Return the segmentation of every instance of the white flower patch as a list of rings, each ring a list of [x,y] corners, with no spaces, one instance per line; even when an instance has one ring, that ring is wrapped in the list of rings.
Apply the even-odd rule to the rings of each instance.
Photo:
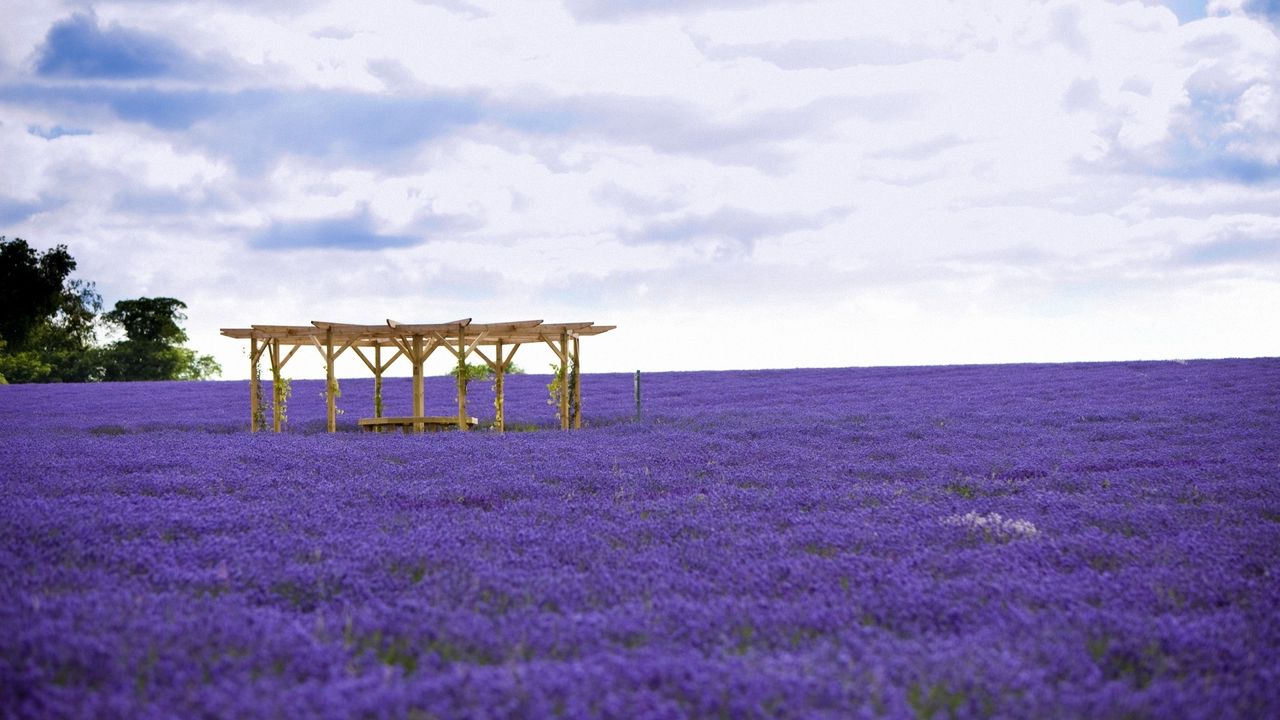
[[[971,511],[963,515],[953,515],[942,519],[943,524],[962,527],[977,531],[981,531],[984,535],[998,539],[1005,540],[1021,538],[1034,538],[1042,534],[1031,521],[1003,517],[998,513],[991,513],[983,515]]]

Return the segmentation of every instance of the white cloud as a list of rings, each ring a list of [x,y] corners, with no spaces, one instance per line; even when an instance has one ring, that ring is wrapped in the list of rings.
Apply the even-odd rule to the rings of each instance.
[[[1280,349],[1245,318],[1280,312],[1280,219],[1280,39],[1264,4],[1214,1],[1203,18],[1189,3],[993,0],[941,10],[933,3],[734,1],[636,3],[387,0],[373,3],[297,2],[262,11],[251,3],[112,3],[87,11],[50,5],[28,13],[0,12],[0,232],[45,247],[64,242],[109,300],[166,293],[188,302],[192,341],[243,377],[241,347],[216,335],[218,326],[314,320],[581,318],[619,324],[621,330],[588,343],[592,369],[609,370],[1277,354]],[[784,344],[743,342],[761,325],[786,327],[807,340],[800,355]],[[40,75],[38,60],[56,51],[91,55],[65,57],[59,73]],[[51,39],[51,29],[75,16],[80,42]],[[94,51],[139,62],[110,75]]]

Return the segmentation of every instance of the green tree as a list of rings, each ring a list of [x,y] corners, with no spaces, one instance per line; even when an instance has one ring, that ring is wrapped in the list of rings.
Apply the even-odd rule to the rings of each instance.
[[[112,311],[100,316],[103,302],[93,283],[68,277],[77,265],[63,244],[40,254],[21,238],[9,240],[0,235],[0,382],[78,382],[98,380],[202,379],[218,375],[222,371],[214,359],[182,346],[188,339],[180,324],[186,304],[174,298],[141,298],[117,302]],[[126,338],[103,347],[98,344],[99,320],[124,332]]]
[[[123,329],[129,341],[140,342],[153,342],[165,344],[179,344],[187,341],[187,336],[179,323],[187,318],[181,311],[186,309],[186,304],[179,299],[164,297],[148,298],[144,297],[131,300],[122,300],[116,303],[113,309],[103,316],[104,320]]]
[[[24,351],[31,332],[40,322],[53,314],[59,307],[68,275],[77,265],[63,244],[39,254],[21,238],[9,240],[0,235],[0,338],[9,352]]]
[[[162,297],[118,301],[112,310],[103,315],[103,321],[124,331],[126,337],[103,348],[101,355],[106,380],[142,380],[205,379],[220,374],[221,368],[212,357],[200,355],[182,345],[188,338],[180,323],[187,318],[182,312],[186,307],[185,303],[174,298]]]
[[[62,244],[39,255],[23,239],[6,240],[0,236],[0,376],[12,382],[82,381],[94,379],[99,374],[95,351],[97,315],[101,308],[101,300],[92,282],[67,279],[76,264]]]
[[[103,373],[97,339],[98,316],[102,309],[102,300],[93,283],[80,280],[68,280],[60,294],[58,306],[53,314],[41,320],[30,333],[27,343],[28,351],[50,368],[45,380],[63,382],[81,382],[99,380]]]

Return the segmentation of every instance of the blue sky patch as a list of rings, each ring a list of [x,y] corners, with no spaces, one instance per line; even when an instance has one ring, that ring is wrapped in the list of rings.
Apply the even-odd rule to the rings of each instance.
[[[32,135],[46,139],[51,140],[66,136],[83,136],[92,134],[92,130],[77,128],[70,128],[59,125],[54,125],[50,127],[33,126],[28,126],[28,133]]]
[[[1176,14],[1180,23],[1185,23],[1204,18],[1206,17],[1207,4],[1207,0],[1165,0],[1164,5]]]
[[[1181,255],[1181,261],[1186,264],[1197,266],[1228,264],[1257,264],[1262,262],[1273,261],[1280,257],[1280,238],[1229,237],[1187,248]]]
[[[191,133],[190,138],[220,155],[234,158],[244,165],[258,165],[284,154],[351,160],[384,161],[401,154],[418,143],[485,120],[486,108],[482,96],[463,94],[399,96],[324,90],[246,90],[242,91],[134,89],[95,86],[79,87],[19,85],[0,88],[0,99],[83,116],[77,106],[97,106],[108,110],[119,119],[146,124],[159,130]]]
[[[134,79],[189,75],[199,68],[199,64],[167,38],[114,25],[100,30],[95,14],[78,13],[53,25],[47,35],[36,62],[37,74],[48,77],[111,79]]]
[[[1247,0],[1244,7],[1247,11],[1267,17],[1274,21],[1280,21],[1280,0]]]
[[[5,231],[6,227],[26,221],[30,217],[46,208],[47,204],[39,201],[29,202],[0,197],[0,235],[13,234]]]
[[[293,250],[311,248],[369,251],[417,245],[423,242],[423,238],[409,236],[377,233],[372,227],[372,220],[367,210],[350,217],[342,218],[310,220],[277,221],[253,236],[249,242],[252,247],[267,250]]]
[[[170,91],[150,89],[131,89],[98,86],[82,87],[49,86],[33,84],[0,86],[0,101],[12,102],[83,118],[85,106],[107,109],[119,119],[144,123],[161,130],[186,130],[196,123],[221,111],[227,94],[209,91]]]

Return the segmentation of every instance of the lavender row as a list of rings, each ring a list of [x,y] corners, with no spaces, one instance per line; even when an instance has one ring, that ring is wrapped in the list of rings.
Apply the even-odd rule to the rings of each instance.
[[[642,417],[652,420],[737,421],[747,426],[770,421],[782,423],[843,422],[878,414],[924,413],[938,420],[1013,413],[1047,423],[1080,420],[1103,424],[1124,421],[1194,422],[1218,419],[1209,410],[1232,411],[1231,399],[1274,390],[1275,360],[1218,360],[1214,361],[747,371],[642,374]],[[243,381],[6,386],[0,389],[0,406],[16,410],[0,419],[0,428],[8,432],[88,429],[105,433],[183,429],[229,432],[249,427],[249,382]],[[635,419],[633,376],[627,372],[583,375],[584,417],[589,424],[608,425]],[[506,378],[506,413],[509,426],[529,429],[556,426],[555,408],[548,403],[550,375],[516,375]],[[287,431],[322,432],[325,418],[324,380],[292,380],[286,405]],[[355,430],[357,418],[373,416],[373,379],[363,377],[340,380],[339,428]],[[428,377],[425,384],[426,414],[449,416],[457,413],[455,382],[450,377]],[[383,398],[386,415],[409,415],[412,406],[410,378],[395,376],[384,381]],[[468,393],[468,413],[486,422],[493,420],[493,389],[488,381],[472,381]],[[262,382],[269,416],[270,382]]]
[[[694,373],[646,376],[645,418],[632,420],[630,376],[587,376],[587,431],[402,435],[323,434],[323,402],[292,401],[290,434],[230,433],[248,402],[244,383],[0,388],[0,575],[0,714],[18,717],[660,717],[1039,716],[1264,717],[1280,712],[1280,363],[1264,360],[1150,364]],[[544,380],[530,376],[509,394],[509,408],[546,413]]]

